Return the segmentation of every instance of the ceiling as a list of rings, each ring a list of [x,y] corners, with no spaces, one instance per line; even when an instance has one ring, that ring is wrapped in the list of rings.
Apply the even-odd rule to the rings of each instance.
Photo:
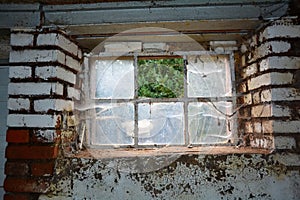
[[[213,40],[232,40],[239,41],[248,34],[259,27],[265,22],[269,20],[277,19],[286,15],[290,10],[290,4],[296,1],[284,0],[206,0],[201,1],[197,0],[184,1],[176,0],[146,1],[130,1],[112,0],[108,1],[90,0],[86,1],[80,0],[0,0],[1,5],[0,10],[0,29],[5,30],[12,28],[58,28],[64,30],[76,40],[83,49],[89,51],[101,42],[114,35],[127,30],[132,30],[130,34],[120,35],[119,39],[125,38],[133,40],[140,40],[143,36],[137,28],[150,27],[157,27],[164,28],[148,37],[150,41],[156,41],[159,35],[169,36],[163,37],[166,41],[172,38],[178,39],[177,35],[184,34],[203,44]],[[135,34],[136,30],[140,34]]]

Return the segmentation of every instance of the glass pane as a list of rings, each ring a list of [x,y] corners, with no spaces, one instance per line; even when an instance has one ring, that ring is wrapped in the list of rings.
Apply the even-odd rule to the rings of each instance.
[[[188,56],[188,64],[187,68],[188,72],[187,74],[188,84],[188,97],[218,97],[231,96],[232,87],[231,86],[231,79],[229,61],[228,56],[222,55],[215,56],[207,55],[203,55],[199,56]]]
[[[103,145],[126,144],[133,144],[134,128],[134,107],[132,103],[116,103],[112,104],[109,103],[105,104],[101,104],[97,106],[96,111],[96,131],[92,131],[93,136],[91,142],[92,140],[93,145]]]
[[[139,144],[184,144],[184,136],[183,127],[184,123],[183,116],[183,103],[154,103],[150,104],[148,103],[138,104],[138,111],[139,117],[138,115],[139,140]]]
[[[105,99],[129,99],[134,97],[134,64],[132,60],[98,60],[95,62],[96,76],[96,86],[95,97]]]
[[[190,103],[188,106],[188,118],[190,141],[193,144],[208,144],[217,143],[228,142],[231,136],[231,127],[232,127],[230,123],[224,114],[229,115],[232,111],[232,102],[218,102],[214,103],[215,107],[210,103],[198,103]]]
[[[138,95],[139,97],[162,98],[168,98],[183,97],[184,93],[184,67],[182,58],[173,58],[171,59],[147,59],[138,61],[138,88],[139,86]]]

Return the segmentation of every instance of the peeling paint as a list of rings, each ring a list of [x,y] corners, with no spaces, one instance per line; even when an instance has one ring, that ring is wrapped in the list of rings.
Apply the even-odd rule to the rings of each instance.
[[[60,160],[60,165],[57,165],[57,172],[54,178],[57,181],[52,181],[51,191],[49,196],[43,196],[39,199],[54,199],[57,197],[70,197],[73,199],[258,199],[299,199],[300,193],[298,189],[300,184],[300,177],[299,170],[290,171],[277,154],[264,155],[256,154],[229,154],[227,155],[182,155],[176,160],[167,166],[155,171],[143,173],[138,173],[127,171],[122,171],[118,165],[120,161],[124,162],[124,158],[107,159],[99,160],[83,158],[72,158]]]

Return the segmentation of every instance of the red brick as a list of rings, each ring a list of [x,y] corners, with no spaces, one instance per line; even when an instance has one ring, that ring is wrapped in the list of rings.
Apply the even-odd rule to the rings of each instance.
[[[7,131],[6,140],[7,142],[12,143],[28,143],[29,141],[30,136],[29,131],[30,130],[20,130],[8,129]]]
[[[51,162],[41,163],[32,163],[31,168],[31,172],[33,176],[48,176],[53,174],[54,170],[54,165],[55,165],[54,161],[49,161]]]
[[[17,162],[6,162],[5,167],[5,174],[8,175],[17,175],[21,176],[28,175],[29,173],[29,167],[27,163]]]
[[[58,146],[26,146],[19,146],[9,145],[6,149],[6,158],[11,159],[49,159],[56,158],[58,155]]]
[[[49,181],[45,179],[33,179],[17,178],[7,177],[4,182],[4,188],[6,192],[10,192],[31,193],[46,193],[49,187]]]
[[[4,196],[4,200],[31,200],[32,198],[31,199],[30,194],[15,194],[11,193],[9,194],[5,194]]]

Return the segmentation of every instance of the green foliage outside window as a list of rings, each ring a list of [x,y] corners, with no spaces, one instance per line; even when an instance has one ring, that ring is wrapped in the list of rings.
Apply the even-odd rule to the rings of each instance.
[[[139,85],[138,95],[139,97],[162,98],[179,98],[184,96],[184,62],[182,58],[174,58],[170,59],[156,59],[138,60],[138,87]]]

